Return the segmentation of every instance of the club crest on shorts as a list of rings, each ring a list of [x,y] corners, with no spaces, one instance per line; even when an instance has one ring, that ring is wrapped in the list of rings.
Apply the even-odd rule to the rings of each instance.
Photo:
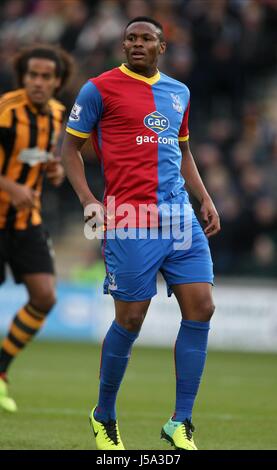
[[[109,271],[108,275],[109,287],[108,285],[109,290],[116,290],[117,288],[116,280],[115,275],[114,273],[110,273]]]

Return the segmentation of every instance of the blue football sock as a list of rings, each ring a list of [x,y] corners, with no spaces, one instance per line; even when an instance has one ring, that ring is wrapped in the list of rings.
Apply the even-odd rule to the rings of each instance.
[[[106,422],[112,419],[116,419],[115,403],[117,394],[125,372],[131,352],[132,346],[138,336],[139,332],[131,332],[122,327],[114,321],[107,333],[103,343],[102,351],[100,375],[100,386],[98,404],[94,414],[95,418],[100,421]]]
[[[175,348],[176,380],[176,406],[173,420],[182,422],[186,419],[191,419],[193,405],[197,394],[206,359],[208,336],[209,326],[210,322],[200,322],[196,321],[182,320],[179,332],[177,338]]]

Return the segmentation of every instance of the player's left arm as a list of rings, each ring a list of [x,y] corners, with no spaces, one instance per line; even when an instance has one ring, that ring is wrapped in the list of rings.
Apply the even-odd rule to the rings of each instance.
[[[64,117],[62,120],[62,126],[58,136],[57,142],[52,146],[51,150],[52,156],[53,154],[53,159],[47,162],[45,166],[45,170],[46,176],[52,185],[56,187],[60,186],[63,182],[65,178],[65,173],[64,168],[62,164],[61,157],[61,151],[62,141],[65,134],[66,122]]]
[[[179,142],[182,155],[181,173],[185,181],[186,185],[194,197],[198,200],[201,205],[201,216],[206,225],[204,231],[208,238],[216,234],[220,231],[220,219],[212,199],[208,193],[202,180],[189,147],[189,140]]]

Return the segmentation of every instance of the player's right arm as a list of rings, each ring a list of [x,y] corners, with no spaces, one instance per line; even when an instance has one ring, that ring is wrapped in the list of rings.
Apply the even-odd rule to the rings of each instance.
[[[94,196],[89,187],[86,179],[83,160],[80,152],[83,145],[100,119],[103,111],[103,105],[101,96],[94,84],[89,81],[81,89],[70,114],[62,147],[61,155],[66,174],[78,197],[84,209],[91,204],[102,205]]]
[[[86,139],[67,133],[66,132],[64,139],[62,147],[62,159],[66,174],[78,197],[81,203],[84,208],[90,203],[99,202],[95,197],[91,191],[88,185],[85,174],[84,168],[84,164],[82,156],[80,151]]]
[[[83,160],[80,151],[84,143],[84,139],[81,138],[68,133],[66,133],[63,144],[61,154],[65,172],[79,199],[84,209],[84,220],[87,222],[94,218],[98,224],[102,225],[104,221],[104,209],[102,203],[95,198],[89,187],[86,179]]]

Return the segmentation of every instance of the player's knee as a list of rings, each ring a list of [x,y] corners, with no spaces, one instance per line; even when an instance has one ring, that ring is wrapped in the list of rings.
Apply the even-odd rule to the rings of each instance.
[[[140,330],[144,319],[145,315],[140,313],[134,312],[126,317],[124,326],[128,331],[137,332]]]
[[[199,307],[199,321],[208,322],[212,317],[215,310],[215,306],[212,300],[209,299],[209,300],[202,301]]]
[[[56,302],[56,298],[55,291],[46,289],[39,291],[35,296],[33,296],[30,300],[31,304],[39,310],[45,313],[46,314],[50,313],[51,310],[54,306]]]

